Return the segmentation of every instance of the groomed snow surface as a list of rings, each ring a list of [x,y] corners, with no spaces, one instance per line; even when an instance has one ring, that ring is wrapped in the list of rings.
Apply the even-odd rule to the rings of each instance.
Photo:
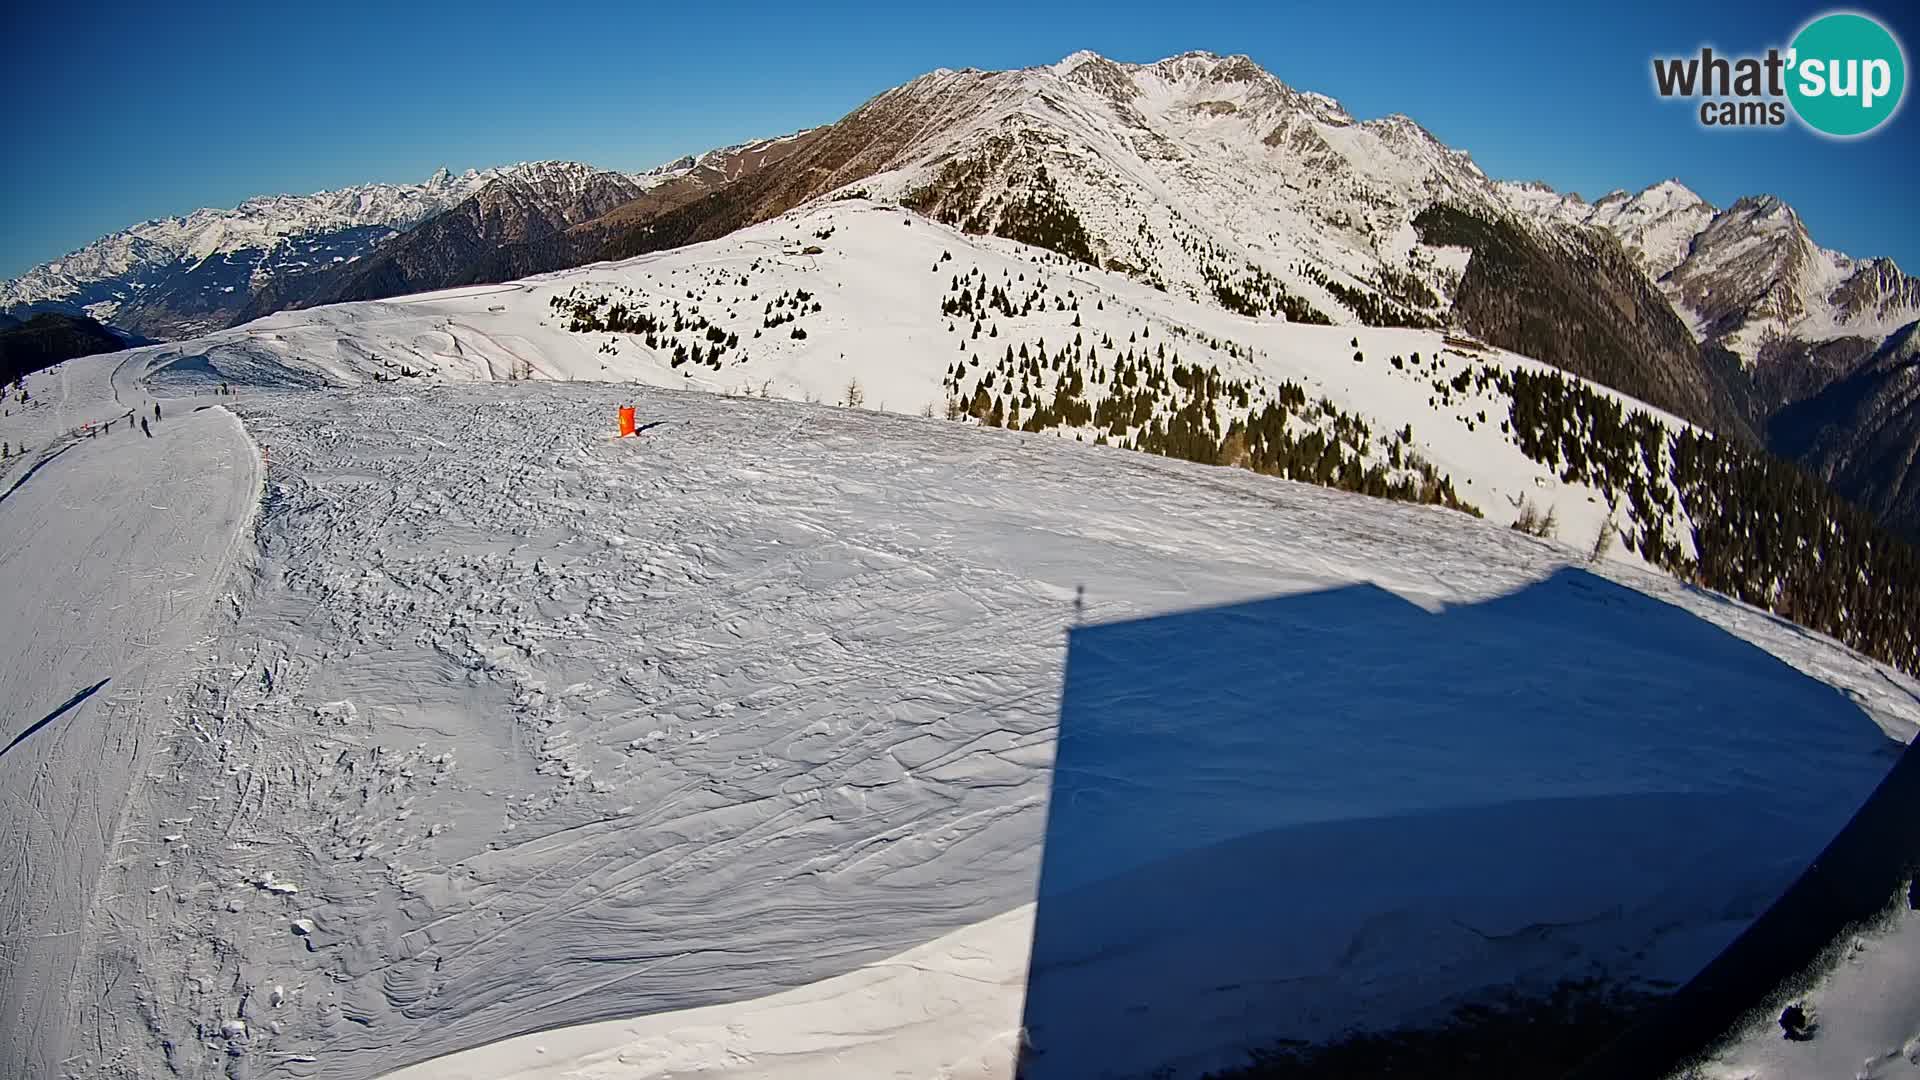
[[[190,395],[243,372],[176,362],[140,380],[157,351],[73,361],[28,380],[37,405],[0,421],[34,456],[7,472],[0,514],[2,669],[6,974],[0,1072],[26,1076],[836,1076],[1011,1076],[1017,1054],[1031,1076],[1196,1075],[1263,1045],[1436,1020],[1484,990],[1587,978],[1653,989],[1682,982],[1764,908],[1846,821],[1920,726],[1920,687],[1812,633],[1672,580],[1445,510],[1385,502],[1062,439],[818,405],[586,383],[323,387],[317,370],[256,350],[241,396]],[[123,430],[65,443],[68,425],[145,407],[167,393],[153,440]],[[638,405],[642,435],[610,439],[618,405]]]

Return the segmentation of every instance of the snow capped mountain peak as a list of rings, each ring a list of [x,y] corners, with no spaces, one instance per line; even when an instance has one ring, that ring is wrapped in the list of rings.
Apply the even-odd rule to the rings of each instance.
[[[1613,193],[1593,206],[1584,223],[1608,229],[1620,238],[1622,245],[1641,262],[1649,276],[1658,279],[1673,270],[1686,256],[1694,236],[1712,219],[1716,209],[1679,181],[1670,179],[1651,186],[1634,195]]]
[[[1782,221],[1787,220],[1797,220],[1797,216],[1790,206],[1773,194],[1759,194],[1741,197],[1729,209],[1729,213],[1746,215],[1753,218]]]
[[[1048,67],[1055,75],[1066,76],[1083,64],[1091,62],[1101,62],[1112,63],[1099,54],[1090,50],[1079,50],[1072,53]]]
[[[1637,197],[1643,200],[1660,200],[1668,205],[1678,207],[1706,203],[1704,199],[1676,178],[1669,178],[1647,188]]]
[[[1651,278],[1658,279],[1670,272],[1686,257],[1692,240],[1714,217],[1715,209],[1678,180],[1668,179],[1631,194],[1617,188],[1589,204],[1576,193],[1561,193],[1541,181],[1503,182],[1497,185],[1509,206],[1526,216],[1553,222],[1597,227],[1611,231]]]
[[[1893,270],[1878,269],[1816,246],[1794,209],[1775,195],[1743,196],[1722,212],[1678,179],[1669,178],[1634,193],[1613,191],[1588,206],[1572,195],[1559,195],[1544,185],[1505,183],[1499,187],[1511,207],[1534,218],[1598,227],[1611,232],[1665,292],[1701,341],[1727,349],[1752,365],[1767,340],[1798,336],[1816,340],[1848,334],[1882,336],[1920,314],[1920,285]]]
[[[1009,223],[1022,206],[1055,206],[1073,217],[1071,253],[1097,265],[1120,265],[1200,300],[1215,301],[1222,289],[1238,297],[1242,279],[1270,297],[1266,313],[1291,305],[1296,318],[1350,320],[1383,273],[1397,281],[1408,271],[1431,283],[1412,292],[1430,307],[1447,273],[1407,263],[1411,218],[1438,197],[1491,208],[1500,201],[1469,157],[1444,146],[1411,118],[1400,114],[1361,124],[1331,97],[1293,89],[1246,56],[1189,51],[1148,63],[1119,62],[1082,50],[1051,64],[1008,72],[933,72],[877,96],[848,117],[843,136],[877,159],[873,172],[847,174],[838,187],[896,200],[962,227],[1022,233],[1027,226]]]
[[[553,160],[518,163],[492,171],[486,187],[505,184],[565,197],[579,193],[595,183],[611,177],[624,178],[622,174],[577,162]]]
[[[1244,54],[1225,56],[1206,51],[1195,50],[1162,59],[1146,66],[1164,77],[1199,81],[1228,82],[1279,81]]]
[[[645,171],[642,176],[665,176],[684,172],[694,167],[697,159],[694,155],[689,154]]]

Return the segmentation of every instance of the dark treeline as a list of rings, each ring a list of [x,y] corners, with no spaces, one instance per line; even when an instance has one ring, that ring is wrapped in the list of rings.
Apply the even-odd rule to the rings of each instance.
[[[121,350],[132,345],[89,317],[52,313],[42,313],[9,325],[0,325],[0,385],[9,384],[29,374],[67,359]]]
[[[1510,420],[1514,441],[1530,458],[1556,471],[1565,481],[1596,485],[1626,507],[1621,542],[1669,572],[1810,627],[1908,673],[1920,674],[1920,553],[1792,463],[1733,441],[1688,429],[1676,435],[1644,410],[1627,411],[1618,400],[1558,373],[1512,371],[1494,377],[1512,401]],[[1678,541],[1683,512],[1696,555],[1690,557]]]

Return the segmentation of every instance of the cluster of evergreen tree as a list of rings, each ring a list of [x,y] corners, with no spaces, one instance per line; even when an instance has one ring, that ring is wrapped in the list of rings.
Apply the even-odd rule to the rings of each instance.
[[[1302,262],[1297,267],[1299,273],[1326,289],[1367,326],[1431,328],[1441,325],[1438,319],[1395,301],[1385,296],[1353,287],[1330,276],[1319,266]]]
[[[1003,135],[996,135],[984,141],[976,153],[946,161],[928,183],[904,194],[900,201],[903,206],[970,233],[989,233],[992,225],[991,208],[987,204],[987,191],[997,180],[1015,150],[1013,139]]]
[[[1451,482],[1413,448],[1411,427],[1390,434],[1385,462],[1374,460],[1368,452],[1372,433],[1362,417],[1341,410],[1325,399],[1318,399],[1313,410],[1320,415],[1304,435],[1295,436],[1295,419],[1307,414],[1305,392],[1295,384],[1285,382],[1275,398],[1234,425],[1221,447],[1222,463],[1243,464],[1254,471],[1388,499],[1444,506],[1479,516],[1479,511],[1460,499]]]
[[[822,306],[808,290],[795,290],[790,294],[785,291],[765,304],[763,311],[763,329],[772,329],[798,320],[802,315],[821,312]],[[804,332],[797,335],[804,338]]]
[[[9,383],[66,359],[98,353],[118,351],[138,342],[125,342],[92,318],[54,313],[40,313],[20,322],[0,326],[0,382]]]
[[[1227,310],[1252,317],[1268,317],[1283,316],[1290,322],[1332,326],[1332,319],[1316,308],[1307,300],[1290,292],[1282,281],[1256,265],[1247,263],[1240,274],[1222,277],[1211,263],[1203,267],[1202,274],[1216,300]]]
[[[1078,312],[1079,299],[1071,290],[1065,295],[1051,293],[1045,279],[1036,273],[1034,283],[1028,285],[1024,271],[1017,276],[1003,269],[1003,281],[989,285],[986,273],[977,267],[964,273],[952,275],[947,293],[942,298],[941,313],[950,319],[971,320],[976,324],[976,338],[981,321],[993,315],[1008,319],[1031,316],[1035,311]]]
[[[695,308],[683,311],[678,301],[672,301],[667,312],[657,314],[645,306],[645,300],[624,300],[587,292],[576,286],[567,293],[550,296],[549,305],[564,321],[569,332],[623,334],[639,337],[648,349],[668,354],[670,366],[677,368],[690,364],[721,370],[725,353],[739,347],[739,335],[711,322]],[[603,343],[599,351],[609,353],[617,351],[609,344]]]
[[[1094,342],[1078,332],[1070,344],[1050,350],[1043,338],[1036,347],[1007,345],[998,361],[984,365],[976,353],[951,365],[946,374],[950,419],[970,417],[986,425],[1035,432],[1094,429],[1094,441],[1207,464],[1236,466],[1271,475],[1398,500],[1441,505],[1477,515],[1478,511],[1459,498],[1451,482],[1413,449],[1411,428],[1390,435],[1381,453],[1365,420],[1320,397],[1310,404],[1303,388],[1289,381],[1271,389],[1228,375],[1211,365],[1187,363],[1163,341],[1148,346],[1150,323],[1121,344],[1104,334]]]
[[[1911,546],[1791,463],[1738,442],[1688,429],[1678,432],[1644,409],[1629,409],[1620,399],[1560,372],[1470,361],[1450,372],[1445,351],[1428,360],[1391,358],[1392,367],[1431,385],[1430,407],[1453,407],[1474,397],[1506,403],[1501,429],[1519,450],[1563,482],[1597,488],[1620,515],[1618,542],[1657,567],[1818,630],[1883,661],[1920,675],[1920,557]],[[1458,414],[1470,427],[1487,412]],[[1693,556],[1680,540],[1683,534],[1692,541]]]
[[[1437,312],[1442,306],[1439,298],[1418,275],[1409,270],[1404,271],[1388,266],[1380,266],[1374,271],[1373,284],[1386,299],[1417,312]],[[1437,326],[1442,322],[1437,318],[1432,318],[1428,325]]]
[[[1555,372],[1515,370],[1498,374],[1498,384],[1510,397],[1512,438],[1529,458],[1555,471],[1565,482],[1594,485],[1626,507],[1621,543],[1678,576],[1791,619],[1910,673],[1920,674],[1920,553],[1796,466],[1769,454],[1689,428],[1677,434],[1644,410],[1626,410],[1618,400]],[[1677,541],[1682,512],[1691,524],[1692,558]]]
[[[1224,249],[1209,236],[1187,225],[1176,211],[1169,220],[1169,230],[1197,269],[1204,285],[1222,307],[1239,314],[1259,318],[1284,317],[1291,322],[1331,326],[1332,320],[1305,299],[1290,292],[1282,281],[1263,268]]]
[[[1101,264],[1094,250],[1091,236],[1072,207],[1060,192],[1045,167],[1041,165],[1036,170],[1022,197],[1010,201],[1002,210],[993,231],[996,235],[1018,242],[1055,251],[1084,264],[1097,267]]]
[[[1673,477],[1691,520],[1698,558],[1693,570],[1701,583],[1825,633],[1862,652],[1917,675],[1920,668],[1920,552],[1794,465],[1771,455],[1689,430],[1675,440]]]
[[[1618,399],[1555,372],[1483,369],[1473,372],[1474,378],[1486,378],[1511,401],[1506,427],[1510,439],[1530,459],[1554,472],[1563,481],[1597,488],[1622,509],[1620,544],[1655,564],[1691,577],[1684,550],[1677,540],[1680,500],[1672,485],[1671,430],[1643,409],[1627,410]]]

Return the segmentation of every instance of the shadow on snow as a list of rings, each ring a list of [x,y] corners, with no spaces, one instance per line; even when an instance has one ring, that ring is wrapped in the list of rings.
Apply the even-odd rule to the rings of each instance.
[[[108,677],[89,687],[81,689],[60,706],[16,735],[5,747],[0,747],[0,755],[5,755],[28,738],[82,703],[107,684],[112,677]]]
[[[1665,992],[1691,978],[1784,890],[1866,799],[1899,750],[1844,696],[1690,613],[1571,567],[1512,594],[1432,613],[1371,584],[1074,629],[1070,636],[1024,1017],[1023,1077],[1185,1074],[1242,1064],[1257,1046],[1322,1044],[1367,1028],[1432,1025],[1492,990],[1550,990],[1570,977]]]

